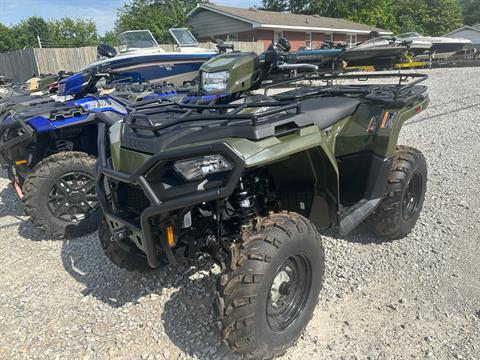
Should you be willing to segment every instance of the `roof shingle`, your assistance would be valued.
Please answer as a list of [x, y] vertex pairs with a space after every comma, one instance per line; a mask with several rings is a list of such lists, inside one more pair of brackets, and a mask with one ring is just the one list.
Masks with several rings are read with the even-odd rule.
[[358, 23], [343, 19], [323, 17], [316, 15], [303, 15], [279, 12], [267, 11], [252, 8], [248, 9], [217, 5], [212, 3], [204, 3], [199, 5], [200, 8], [209, 9], [230, 15], [247, 21], [265, 25], [294, 27], [321, 28], [332, 29], [332, 31], [338, 29], [345, 29], [364, 32], [375, 31], [390, 33], [388, 30], [382, 29], [367, 25]]

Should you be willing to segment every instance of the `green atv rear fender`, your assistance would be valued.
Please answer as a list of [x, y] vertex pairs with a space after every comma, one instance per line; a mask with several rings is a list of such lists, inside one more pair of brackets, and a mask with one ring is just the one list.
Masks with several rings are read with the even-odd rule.
[[331, 135], [335, 138], [331, 140], [335, 143], [335, 157], [339, 157], [364, 151], [369, 151], [384, 158], [392, 156], [395, 152], [400, 132], [405, 122], [427, 108], [430, 100], [428, 96], [425, 95], [408, 107], [403, 108], [379, 109], [367, 104], [360, 105], [358, 109], [350, 121], [335, 132], [332, 128]]

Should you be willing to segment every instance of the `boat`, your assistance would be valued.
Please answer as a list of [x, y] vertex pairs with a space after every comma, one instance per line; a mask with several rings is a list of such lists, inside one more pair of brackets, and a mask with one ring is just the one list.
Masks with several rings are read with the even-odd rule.
[[373, 66], [377, 68], [389, 67], [394, 64], [406, 54], [408, 50], [407, 44], [400, 44], [393, 40], [389, 40], [383, 37], [378, 38], [374, 38], [361, 43], [346, 50], [339, 55], [339, 59], [347, 63], [348, 67], [363, 66]]
[[301, 63], [314, 64], [322, 68], [331, 68], [333, 64], [337, 61], [337, 59], [345, 50], [345, 46], [342, 44], [335, 44], [331, 42], [325, 42], [320, 48], [316, 49], [301, 49], [295, 52], [291, 52], [289, 55], [289, 63]]
[[123, 32], [117, 36], [117, 49], [107, 44], [100, 44], [97, 50], [100, 59], [86, 67], [86, 71], [94, 70], [99, 73], [106, 72], [111, 73], [111, 80], [134, 82], [151, 82], [151, 83], [168, 81], [176, 85], [181, 85], [186, 81], [191, 81], [197, 76], [200, 66], [217, 54], [214, 50], [200, 48], [195, 38], [187, 28], [176, 28], [169, 30], [177, 45], [177, 51], [168, 52], [161, 48], [149, 30], [136, 30]]
[[439, 37], [423, 36], [418, 33], [414, 32], [410, 32], [398, 35], [397, 36], [398, 39], [404, 41], [421, 41], [430, 42], [432, 45], [427, 53], [420, 54], [414, 59], [419, 60], [429, 60], [430, 58], [442, 60], [446, 59], [452, 56], [456, 53], [461, 50], [467, 45], [471, 43], [471, 41], [466, 39], [459, 38]]
[[350, 66], [372, 66], [376, 68], [390, 68], [395, 64], [405, 61], [409, 57], [415, 57], [428, 51], [433, 46], [430, 42], [421, 40], [405, 39], [400, 39], [393, 37], [379, 36], [381, 37], [374, 37], [368, 40], [346, 50], [339, 55], [339, 59], [346, 62]]

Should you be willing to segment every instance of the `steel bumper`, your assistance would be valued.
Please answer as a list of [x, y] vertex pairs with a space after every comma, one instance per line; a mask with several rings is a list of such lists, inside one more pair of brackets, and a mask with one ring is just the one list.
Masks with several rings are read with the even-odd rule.
[[[232, 194], [245, 167], [243, 159], [226, 143], [216, 143], [178, 150], [161, 152], [154, 155], [132, 174], [128, 174], [120, 171], [115, 171], [108, 161], [107, 156], [107, 134], [105, 124], [99, 124], [98, 139], [97, 138], [98, 152], [96, 186], [97, 195], [103, 211], [114, 234], [121, 234], [121, 238], [126, 236], [122, 231], [128, 231], [128, 235], [136, 244], [146, 254], [149, 266], [155, 268], [161, 265], [154, 236], [152, 222], [152, 217], [163, 217], [170, 212], [205, 202], [227, 197]], [[222, 187], [206, 190], [198, 190], [195, 194], [190, 193], [186, 196], [180, 196], [164, 201], [161, 193], [155, 192], [146, 178], [145, 174], [160, 161], [166, 160], [171, 161], [210, 154], [221, 154], [233, 162], [235, 166]], [[108, 199], [104, 183], [104, 179], [111, 179], [130, 184], [138, 184], [152, 204], [142, 212], [140, 218], [140, 229], [137, 223], [122, 216], [112, 208], [112, 204]], [[160, 240], [160, 246], [167, 256], [170, 263], [176, 263], [171, 249], [167, 246], [166, 237], [162, 236]]]

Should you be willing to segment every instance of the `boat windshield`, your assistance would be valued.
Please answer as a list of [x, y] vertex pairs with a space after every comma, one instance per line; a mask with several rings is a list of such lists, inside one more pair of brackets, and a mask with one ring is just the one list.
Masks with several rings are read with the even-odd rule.
[[133, 31], [127, 31], [122, 33], [118, 35], [117, 40], [119, 49], [121, 53], [135, 50], [153, 48], [158, 48], [159, 46], [157, 42], [149, 30], [135, 30]]
[[398, 38], [411, 38], [420, 37], [422, 36], [418, 33], [414, 32], [408, 32], [410, 33], [405, 33], [397, 35]]
[[198, 46], [198, 43], [195, 38], [190, 31], [186, 28], [171, 28], [173, 29], [169, 29], [169, 31], [172, 36], [180, 47], [189, 47]]
[[360, 44], [363, 45], [367, 45], [371, 44], [373, 45], [377, 43], [382, 43], [391, 39], [393, 38], [390, 36], [379, 36], [365, 41]]

